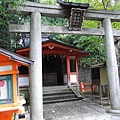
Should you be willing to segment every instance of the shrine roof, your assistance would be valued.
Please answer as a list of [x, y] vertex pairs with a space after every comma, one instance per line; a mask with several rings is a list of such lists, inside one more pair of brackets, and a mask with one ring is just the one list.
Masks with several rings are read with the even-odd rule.
[[[59, 40], [49, 39], [50, 38], [46, 39], [42, 39], [42, 48], [43, 46], [43, 45], [51, 42], [64, 46], [69, 47], [69, 48], [79, 50], [84, 52], [85, 53], [91, 53], [88, 51], [84, 51], [84, 48], [80, 48], [69, 44]], [[17, 48], [16, 51], [19, 50], [29, 48], [29, 44], [28, 46], [22, 47]]]
[[[42, 35], [42, 54], [52, 54], [50, 55], [55, 54], [67, 55], [69, 52], [69, 56], [76, 56], [76, 58], [80, 58], [81, 57], [90, 55], [90, 52], [86, 51], [82, 48], [79, 48], [75, 46], [65, 43], [59, 40], [55, 40], [51, 37], [47, 37], [47, 39], [45, 36], [45, 39]], [[28, 57], [29, 55], [29, 46], [24, 46], [26, 47], [21, 47], [16, 49], [16, 53], [17, 53], [24, 56]]]
[[99, 68], [107, 66], [106, 65], [106, 63], [101, 63], [97, 64], [92, 65], [91, 69], [92, 68]]
[[0, 54], [1, 54], [7, 57], [11, 60], [16, 61], [20, 63], [26, 64], [30, 65], [33, 64], [33, 61], [27, 58], [17, 54], [13, 52], [11, 52], [5, 49], [1, 48], [0, 49]]
[[65, 46], [77, 49], [82, 50], [84, 50], [84, 48], [80, 48], [69, 44], [59, 40], [49, 39], [41, 42], [43, 43], [41, 44], [45, 44], [51, 42], [52, 42], [63, 45], [64, 46]]
[[64, 0], [57, 0], [57, 1], [60, 5], [65, 7], [68, 8], [68, 7], [71, 8], [75, 8], [88, 9], [89, 5], [88, 3], [77, 3], [71, 2], [67, 2]]

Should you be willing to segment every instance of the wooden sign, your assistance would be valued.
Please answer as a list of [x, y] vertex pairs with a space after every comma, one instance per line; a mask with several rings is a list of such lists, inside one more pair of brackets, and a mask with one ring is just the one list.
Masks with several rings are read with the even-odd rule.
[[77, 31], [81, 30], [82, 25], [84, 18], [85, 13], [85, 9], [76, 8], [72, 8], [71, 10], [71, 14], [69, 24], [69, 30], [73, 30]]

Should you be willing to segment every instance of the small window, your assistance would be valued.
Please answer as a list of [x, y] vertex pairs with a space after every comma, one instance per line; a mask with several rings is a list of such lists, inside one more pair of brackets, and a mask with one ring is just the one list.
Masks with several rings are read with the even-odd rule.
[[74, 60], [70, 60], [70, 72], [76, 72], [76, 61]]
[[6, 76], [0, 76], [0, 104], [5, 104], [14, 102], [13, 101], [13, 87], [12, 83], [13, 85], [12, 80], [12, 75], [8, 75]]
[[19, 73], [20, 75], [24, 74], [28, 74], [28, 67], [26, 66], [20, 66], [19, 68], [18, 66]]

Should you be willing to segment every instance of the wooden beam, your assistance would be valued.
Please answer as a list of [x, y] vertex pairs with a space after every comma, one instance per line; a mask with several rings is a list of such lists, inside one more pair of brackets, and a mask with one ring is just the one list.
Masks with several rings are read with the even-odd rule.
[[[70, 9], [67, 8], [66, 10], [65, 8], [58, 5], [53, 5], [43, 4], [32, 2], [25, 2], [24, 5], [19, 7], [19, 9], [22, 13], [23, 14], [31, 14], [29, 13], [37, 11], [40, 12], [42, 16], [53, 17], [68, 18], [70, 17]], [[96, 10], [87, 10], [86, 12], [85, 19], [88, 20], [100, 20], [100, 21], [104, 19], [104, 18], [108, 18], [112, 19], [112, 21], [120, 22], [120, 11], [116, 10], [117, 11]], [[12, 9], [10, 6], [9, 4], [9, 10], [12, 11], [13, 11], [13, 7]]]
[[42, 53], [45, 54], [60, 54], [65, 55], [69, 52], [68, 51], [62, 50], [42, 50]]
[[16, 52], [17, 53], [25, 52], [23, 53], [28, 52], [29, 52], [29, 47], [27, 48], [21, 49], [17, 49]]
[[[69, 32], [68, 27], [54, 26], [50, 26], [42, 25], [42, 33], [57, 34], [69, 34], [84, 35], [88, 35], [99, 36], [103, 36], [105, 35], [104, 30], [103, 28], [82, 28], [81, 31], [70, 31]], [[9, 27], [9, 32], [14, 33], [29, 33], [30, 31], [30, 25], [28, 24], [22, 25], [10, 24]], [[113, 29], [113, 35], [116, 37], [120, 37], [120, 30]]]
[[[83, 52], [83, 49], [79, 49], [74, 47], [72, 47], [69, 45], [65, 45], [60, 42], [56, 43], [58, 42], [50, 42], [46, 43], [42, 45], [42, 48], [47, 47], [48, 49], [49, 45], [53, 45], [53, 47], [60, 49], [71, 50], [72, 48], [73, 51], [80, 52], [80, 51]], [[50, 50], [50, 49], [49, 48], [49, 50]]]
[[10, 60], [8, 61], [0, 61], [0, 66], [9, 65], [15, 64], [14, 63], [14, 62]]
[[20, 72], [17, 70], [10, 70], [1, 72], [0, 71], [0, 75], [4, 75], [13, 74], [18, 74]]

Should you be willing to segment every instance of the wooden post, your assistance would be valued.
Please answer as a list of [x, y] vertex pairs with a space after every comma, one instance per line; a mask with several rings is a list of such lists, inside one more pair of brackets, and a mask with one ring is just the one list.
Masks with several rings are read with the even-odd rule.
[[105, 18], [103, 21], [103, 25], [105, 32], [105, 40], [104, 38], [105, 44], [106, 56], [107, 70], [108, 76], [108, 80], [110, 92], [110, 96], [111, 110], [110, 108], [109, 112], [114, 113], [120, 113], [120, 86], [119, 82], [118, 69], [116, 57], [114, 43], [113, 34], [112, 29], [111, 22], [110, 18]]
[[[12, 75], [13, 79], [13, 94], [14, 98], [12, 99], [14, 99], [14, 103], [17, 103], [17, 96], [18, 98], [17, 94], [16, 90], [17, 92], [17, 86], [16, 88], [17, 84], [17, 80], [16, 73], [15, 73]], [[12, 65], [12, 69], [15, 70], [16, 70], [17, 67], [15, 63]]]
[[76, 63], [76, 74], [77, 84], [79, 84], [78, 77], [78, 59], [77, 58], [75, 59]]
[[67, 65], [67, 83], [69, 86], [70, 82], [70, 62], [69, 55], [68, 53], [66, 57]]
[[34, 61], [34, 64], [30, 66], [30, 113], [31, 111], [30, 116], [31, 120], [43, 120], [43, 100], [42, 93], [43, 95], [42, 90], [42, 50], [41, 43], [42, 45], [41, 36], [41, 14], [38, 12], [33, 12], [32, 14], [31, 12], [31, 16], [30, 33], [30, 59]]

